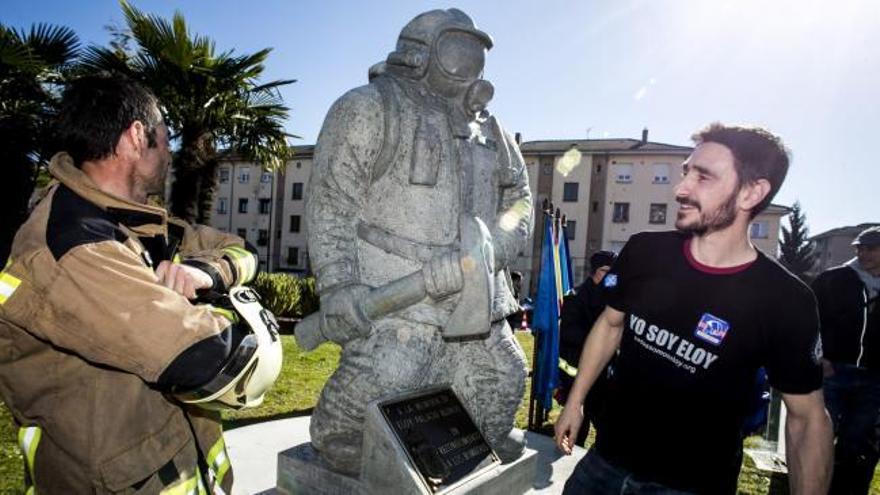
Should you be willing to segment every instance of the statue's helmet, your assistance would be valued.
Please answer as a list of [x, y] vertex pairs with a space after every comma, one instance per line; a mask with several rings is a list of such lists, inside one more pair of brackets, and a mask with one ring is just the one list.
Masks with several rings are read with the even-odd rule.
[[387, 64], [396, 68], [398, 73], [414, 79], [421, 79], [428, 75], [430, 84], [444, 94], [455, 87], [457, 93], [466, 85], [481, 76], [485, 61], [485, 51], [492, 48], [493, 44], [492, 38], [486, 33], [478, 29], [470, 17], [459, 9], [428, 11], [417, 16], [404, 27], [399, 35], [396, 50], [388, 55]]

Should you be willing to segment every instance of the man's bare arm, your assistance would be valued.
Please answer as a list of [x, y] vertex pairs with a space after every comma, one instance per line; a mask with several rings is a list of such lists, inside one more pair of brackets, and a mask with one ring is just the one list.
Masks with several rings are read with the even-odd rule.
[[833, 449], [833, 435], [831, 421], [825, 408], [821, 389], [807, 394], [781, 394], [787, 409], [786, 428], [786, 447], [790, 489], [793, 495], [823, 495], [828, 493], [832, 469]]
[[588, 392], [615, 353], [619, 346], [623, 332], [624, 320], [624, 313], [607, 306], [592, 328], [583, 348], [578, 365], [578, 372], [562, 413], [556, 423], [555, 428], [555, 439], [558, 447], [566, 454], [570, 454], [574, 439], [583, 421], [583, 413], [581, 407]]

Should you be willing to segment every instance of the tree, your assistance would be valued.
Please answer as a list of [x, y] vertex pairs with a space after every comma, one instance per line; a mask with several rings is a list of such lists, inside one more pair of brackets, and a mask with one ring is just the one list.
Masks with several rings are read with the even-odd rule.
[[39, 171], [45, 166], [53, 150], [52, 122], [57, 109], [60, 88], [79, 49], [79, 41], [74, 32], [66, 27], [35, 23], [29, 31], [17, 30], [0, 24], [0, 164], [3, 168], [3, 179], [0, 184], [0, 268], [5, 264], [14, 235], [28, 215], [28, 202], [33, 192]]
[[806, 219], [799, 202], [795, 202], [787, 218], [790, 227], [782, 226], [782, 238], [779, 243], [781, 252], [780, 261], [786, 268], [805, 282], [810, 281], [808, 273], [814, 266], [816, 259], [813, 242], [809, 240], [809, 231], [806, 223]]
[[[295, 80], [278, 80], [262, 84], [258, 82], [271, 49], [264, 49], [250, 55], [236, 55], [231, 51], [216, 53], [214, 41], [204, 36], [191, 34], [182, 15], [177, 11], [171, 21], [144, 13], [122, 0], [121, 5], [129, 33], [116, 35], [129, 37], [105, 47], [90, 46], [83, 55], [82, 71], [108, 71], [124, 74], [142, 82], [154, 92], [164, 106], [167, 122], [175, 142], [179, 145], [173, 159], [173, 182], [170, 197], [172, 214], [192, 222], [205, 223], [209, 222], [215, 185], [215, 176], [222, 150], [231, 150], [246, 160], [255, 161], [270, 171], [282, 167], [289, 155], [288, 136], [283, 127], [289, 111], [277, 90]], [[126, 51], [130, 41], [134, 44], [133, 51]]]

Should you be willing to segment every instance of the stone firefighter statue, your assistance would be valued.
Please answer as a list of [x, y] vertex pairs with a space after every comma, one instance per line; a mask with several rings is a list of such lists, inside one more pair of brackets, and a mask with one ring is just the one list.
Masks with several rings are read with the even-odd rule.
[[519, 308], [511, 293], [507, 267], [524, 247], [532, 228], [532, 202], [523, 158], [514, 140], [485, 109], [495, 90], [482, 78], [486, 51], [493, 46], [490, 36], [477, 29], [470, 17], [458, 9], [428, 11], [416, 17], [402, 29], [394, 52], [370, 70], [370, 84], [348, 91], [330, 108], [317, 143], [307, 205], [309, 251], [321, 299], [320, 325], [296, 334], [308, 349], [323, 340], [335, 340], [343, 349], [340, 365], [324, 388], [311, 421], [311, 440], [322, 457], [337, 471], [357, 475], [360, 471], [364, 410], [369, 402], [385, 397], [438, 384], [450, 384], [503, 461], [511, 461], [522, 455], [523, 440], [513, 432], [514, 414], [524, 395], [525, 358], [504, 318]]

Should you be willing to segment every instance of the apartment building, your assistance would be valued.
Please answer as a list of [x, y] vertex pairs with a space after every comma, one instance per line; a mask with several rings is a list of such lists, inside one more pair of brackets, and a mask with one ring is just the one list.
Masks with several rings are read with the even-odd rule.
[[[640, 138], [530, 141], [520, 145], [529, 173], [530, 184], [537, 209], [548, 199], [565, 215], [568, 222], [568, 237], [573, 273], [576, 283], [587, 278], [589, 270], [589, 256], [600, 250], [620, 251], [631, 235], [638, 232], [674, 229], [677, 205], [674, 199], [674, 188], [680, 175], [680, 167], [692, 151], [692, 147], [650, 142], [646, 128]], [[750, 227], [750, 235], [754, 244], [770, 256], [777, 257], [780, 220], [790, 210], [784, 206], [772, 205], [754, 219]], [[536, 235], [527, 249], [522, 252], [513, 269], [523, 272], [523, 286], [535, 292], [536, 279], [531, 274], [537, 274], [540, 265], [541, 215], [536, 215]]]
[[774, 258], [778, 258], [779, 254], [779, 243], [781, 223], [782, 217], [790, 214], [790, 208], [786, 206], [775, 204], [771, 204], [761, 213], [754, 219], [750, 225], [750, 237], [753, 244], [765, 254]]
[[263, 170], [258, 164], [243, 161], [235, 155], [228, 155], [217, 169], [217, 185], [210, 225], [222, 231], [234, 233], [245, 239], [258, 249], [261, 269], [271, 271], [307, 272], [308, 262], [304, 202], [312, 161], [314, 146], [297, 146], [292, 148], [293, 154], [283, 169], [272, 172]]
[[258, 248], [260, 268], [264, 270], [268, 269], [269, 254], [272, 250], [270, 234], [273, 228], [273, 192], [275, 184], [275, 174], [263, 170], [259, 165], [231, 157], [218, 167], [217, 182], [211, 219], [211, 225], [222, 231], [237, 234]]
[[[690, 147], [650, 142], [647, 129], [640, 139], [594, 139], [534, 141], [521, 143], [521, 148], [527, 167], [536, 204], [539, 208], [546, 198], [566, 216], [568, 227], [568, 239], [575, 282], [585, 279], [589, 270], [589, 256], [600, 249], [618, 251], [633, 233], [648, 230], [665, 230], [673, 228], [675, 208], [673, 189], [680, 165], [692, 151]], [[540, 249], [541, 235], [538, 229], [537, 235], [517, 264], [517, 269], [523, 268], [523, 285], [534, 291], [535, 279], [529, 275], [538, 271], [541, 256], [534, 256]], [[536, 229], [540, 228], [541, 216], [537, 216]]]
[[305, 200], [313, 161], [314, 145], [293, 147], [294, 155], [278, 175], [278, 192], [279, 218], [276, 234], [278, 248], [274, 255], [273, 266], [275, 270], [302, 273], [307, 273], [309, 269], [309, 262], [307, 242], [308, 227], [305, 218]]
[[[691, 147], [652, 142], [648, 140], [648, 131], [644, 129], [641, 139], [605, 139], [555, 140], [520, 142], [535, 207], [535, 232], [532, 240], [521, 252], [510, 268], [523, 274], [523, 290], [534, 293], [539, 268], [543, 220], [540, 207], [546, 199], [565, 215], [575, 283], [584, 280], [589, 270], [589, 256], [597, 250], [619, 251], [634, 232], [673, 229], [677, 209], [673, 189], [678, 180], [681, 164], [692, 151]], [[313, 160], [314, 146], [294, 146], [293, 155], [284, 168], [274, 173], [263, 173], [258, 166], [228, 157], [218, 171], [218, 186], [212, 223], [215, 227], [244, 236], [260, 250], [261, 266], [270, 270], [309, 273], [309, 261], [304, 207]], [[753, 242], [768, 255], [776, 256], [780, 220], [789, 210], [784, 206], [773, 205], [756, 218], [749, 229]]]

